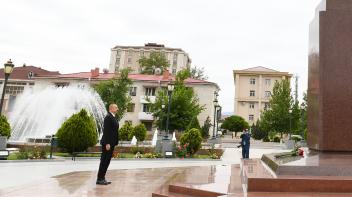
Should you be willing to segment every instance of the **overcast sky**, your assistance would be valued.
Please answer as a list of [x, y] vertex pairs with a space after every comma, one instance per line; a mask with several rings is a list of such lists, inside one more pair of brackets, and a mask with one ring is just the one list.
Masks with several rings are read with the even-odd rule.
[[307, 87], [307, 57], [309, 24], [314, 15], [315, 9], [320, 0], [182, 0], [175, 1], [159, 0], [105, 0], [101, 1], [79, 0], [60, 0], [55, 1], [47, 0], [1, 0], [0, 5], [0, 64], [11, 58], [17, 67], [24, 63], [63, 73], [90, 71], [93, 67], [108, 68], [110, 57], [110, 49], [116, 45], [143, 45], [148, 42], [154, 42], [164, 44], [168, 47], [181, 48], [189, 54], [192, 59], [192, 65], [204, 67], [210, 81], [216, 82], [221, 88], [219, 103], [223, 106], [225, 112], [233, 112], [234, 100], [234, 86], [232, 70], [260, 66], [299, 75], [299, 88], [300, 96]]

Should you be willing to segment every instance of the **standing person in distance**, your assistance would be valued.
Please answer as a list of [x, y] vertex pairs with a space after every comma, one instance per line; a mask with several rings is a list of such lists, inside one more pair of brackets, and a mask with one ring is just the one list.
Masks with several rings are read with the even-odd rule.
[[118, 133], [119, 125], [117, 120], [115, 116], [118, 111], [119, 110], [117, 105], [115, 104], [110, 104], [109, 107], [109, 111], [104, 119], [103, 131], [103, 135], [101, 139], [102, 151], [99, 168], [97, 178], [96, 184], [101, 185], [106, 185], [111, 184], [111, 182], [106, 180], [105, 177], [108, 168], [113, 154], [114, 148], [118, 143]]

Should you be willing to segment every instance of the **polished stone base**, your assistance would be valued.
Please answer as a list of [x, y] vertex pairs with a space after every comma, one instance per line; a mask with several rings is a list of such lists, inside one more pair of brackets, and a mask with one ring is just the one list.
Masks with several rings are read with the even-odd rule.
[[243, 172], [249, 192], [254, 192], [319, 192], [338, 192], [345, 193], [352, 192], [352, 169], [351, 165], [352, 161], [352, 154], [344, 153], [333, 153], [311, 152], [303, 157], [293, 157], [276, 159], [273, 154], [263, 155], [262, 160], [248, 160], [243, 161]]
[[316, 176], [352, 176], [352, 153], [348, 153], [344, 152], [340, 153], [333, 153], [319, 152], [312, 150], [307, 154], [304, 154], [304, 156], [291, 157], [287, 158], [277, 159], [275, 158], [275, 154], [267, 154], [263, 155], [262, 160], [274, 171], [276, 175], [293, 175]]
[[[351, 196], [351, 194], [345, 193], [298, 193], [294, 192], [290, 193], [277, 191], [273, 192], [246, 192], [245, 187], [244, 177], [247, 176], [249, 186], [251, 183], [251, 176], [263, 176], [269, 179], [274, 177], [264, 168], [259, 159], [255, 160], [243, 160], [242, 168], [238, 165], [195, 166], [191, 167], [167, 168], [136, 169], [128, 170], [109, 170], [106, 179], [113, 182], [109, 185], [95, 185], [97, 171], [90, 171], [74, 172], [61, 175], [28, 184], [6, 189], [0, 190], [0, 196], [4, 197], [15, 196], [48, 196], [52, 197], [61, 196], [97, 196], [138, 197], [161, 197], [171, 196], [174, 197], [226, 197], [263, 197], [267, 196], [274, 197], [290, 196], [309, 197], [313, 196], [318, 197], [323, 197], [332, 196], [336, 197], [343, 196]], [[268, 185], [267, 188], [277, 187], [279, 186]], [[296, 187], [293, 183], [290, 187]]]

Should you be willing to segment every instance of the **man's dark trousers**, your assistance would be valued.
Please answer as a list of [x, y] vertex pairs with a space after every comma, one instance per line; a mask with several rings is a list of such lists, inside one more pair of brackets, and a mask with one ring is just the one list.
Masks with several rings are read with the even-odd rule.
[[98, 180], [105, 180], [105, 176], [111, 160], [112, 156], [113, 156], [114, 146], [110, 147], [110, 150], [106, 150], [106, 146], [104, 145], [103, 144], [102, 149], [101, 160], [98, 173]]
[[251, 146], [247, 145], [243, 147], [244, 149], [243, 148], [244, 151], [243, 157], [244, 156], [243, 158], [249, 158], [249, 151], [250, 147]]
[[246, 158], [246, 151], [244, 146], [242, 146], [242, 158]]

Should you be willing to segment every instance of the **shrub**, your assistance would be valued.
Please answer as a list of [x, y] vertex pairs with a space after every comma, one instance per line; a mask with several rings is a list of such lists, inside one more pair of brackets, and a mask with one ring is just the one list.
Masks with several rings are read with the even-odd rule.
[[119, 133], [119, 139], [125, 141], [130, 141], [132, 139], [133, 135], [130, 138], [131, 133], [135, 132], [133, 131], [134, 129], [131, 123], [129, 122], [127, 122], [120, 128]]
[[139, 151], [140, 154], [144, 154], [145, 151], [144, 148], [136, 146], [132, 146], [134, 147], [131, 147], [131, 153], [133, 154], [137, 154]]
[[144, 124], [140, 124], [138, 125], [135, 127], [134, 127], [131, 138], [134, 136], [135, 136], [139, 143], [140, 142], [141, 142], [145, 140], [147, 134], [147, 130]]
[[187, 130], [194, 128], [199, 129], [200, 131], [201, 128], [197, 117], [193, 117], [190, 122], [186, 129]]
[[162, 158], [162, 155], [159, 153], [147, 153], [142, 156], [145, 158]]
[[6, 116], [2, 115], [0, 117], [0, 136], [7, 136], [8, 139], [11, 135], [11, 129], [10, 125], [7, 120]]
[[268, 136], [266, 136], [263, 138], [263, 142], [270, 142], [270, 140]]
[[209, 116], [208, 116], [205, 122], [204, 123], [204, 124], [201, 129], [201, 134], [203, 139], [207, 139], [209, 136], [209, 132], [211, 125], [211, 121]]
[[85, 151], [89, 147], [94, 146], [97, 142], [98, 134], [97, 136], [96, 127], [93, 117], [89, 116], [86, 110], [82, 109], [79, 113], [72, 115], [69, 119], [65, 121], [61, 127], [57, 132], [56, 136], [58, 137], [58, 147], [66, 149], [69, 153], [76, 152]]
[[273, 142], [280, 142], [280, 137], [276, 136], [273, 138]]
[[177, 147], [176, 148], [176, 156], [182, 158], [186, 157], [187, 155], [187, 144], [183, 144], [185, 145], [180, 145]]
[[188, 130], [183, 134], [181, 136], [181, 140], [180, 138], [181, 144], [183, 147], [186, 143], [187, 149], [187, 153], [189, 153], [191, 155], [195, 154], [201, 147], [202, 138], [201, 133], [198, 129], [193, 128], [189, 130]]
[[251, 133], [253, 138], [256, 140], [260, 140], [264, 138], [268, 135], [266, 132], [259, 128], [258, 123], [256, 124], [258, 125], [253, 125], [252, 128], [252, 133]]
[[300, 141], [301, 141], [301, 138], [296, 136], [292, 136], [291, 139], [292, 140], [297, 141], [295, 142]]

